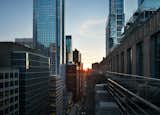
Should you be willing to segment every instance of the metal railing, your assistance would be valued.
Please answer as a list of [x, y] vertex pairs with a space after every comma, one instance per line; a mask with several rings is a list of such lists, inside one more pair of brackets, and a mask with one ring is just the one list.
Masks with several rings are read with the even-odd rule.
[[106, 72], [105, 74], [107, 82], [107, 87], [106, 87], [108, 91], [114, 98], [119, 107], [124, 114], [125, 115], [160, 115], [160, 98], [159, 100], [160, 94], [160, 79], [151, 78], [142, 76], [132, 75], [118, 73], [112, 72]]

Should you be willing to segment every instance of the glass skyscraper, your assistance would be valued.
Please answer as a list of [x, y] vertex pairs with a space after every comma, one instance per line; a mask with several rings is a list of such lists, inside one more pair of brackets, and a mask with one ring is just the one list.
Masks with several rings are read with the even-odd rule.
[[64, 67], [65, 59], [66, 52], [65, 47], [65, 41], [64, 20], [65, 14], [64, 10], [65, 4], [65, 0], [34, 0], [33, 7], [34, 10], [33, 15], [33, 32], [34, 46], [42, 51], [47, 55], [50, 57], [50, 70], [49, 89], [49, 114], [62, 115], [63, 113], [63, 100], [64, 82], [64, 72], [62, 68]]
[[49, 55], [51, 58], [51, 73], [52, 75], [56, 75], [59, 74], [59, 68], [61, 63], [62, 65], [65, 61], [65, 50], [64, 27], [64, 0], [34, 0], [33, 7], [34, 11], [33, 16], [33, 31], [34, 47], [40, 49], [45, 52], [45, 54]]
[[68, 36], [70, 35], [66, 36], [66, 63], [72, 63], [72, 36]]
[[148, 11], [153, 11], [158, 9], [159, 7], [160, 9], [160, 0], [138, 0], [138, 7], [139, 11], [141, 11], [142, 12], [147, 10]]
[[110, 52], [111, 52], [116, 45], [119, 44], [121, 36], [121, 32], [124, 25], [125, 20], [124, 13], [124, 0], [109, 0], [109, 14], [107, 23], [106, 28], [106, 57], [109, 53]]

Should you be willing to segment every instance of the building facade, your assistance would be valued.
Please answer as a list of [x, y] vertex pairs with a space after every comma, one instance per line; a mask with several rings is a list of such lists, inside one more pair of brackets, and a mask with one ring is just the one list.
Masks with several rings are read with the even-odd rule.
[[109, 56], [107, 56], [105, 60], [103, 60], [100, 64], [100, 68], [104, 71], [109, 71], [121, 73], [125, 73], [129, 74], [146, 76], [147, 77], [160, 78], [160, 63], [159, 59], [160, 53], [160, 32], [159, 27], [160, 15], [160, 11], [158, 10], [153, 13], [152, 14], [149, 19], [145, 21], [138, 24], [133, 24], [133, 26], [126, 31], [123, 40], [120, 45], [111, 52]]
[[82, 92], [83, 92], [82, 89], [83, 82], [82, 84], [83, 80], [83, 73], [82, 75], [83, 71], [82, 73], [83, 69], [82, 56], [80, 52], [80, 50], [79, 52], [76, 48], [73, 52], [73, 62], [76, 66], [77, 73], [77, 77], [78, 81], [77, 79], [78, 83], [77, 81], [77, 86], [79, 90], [78, 93], [79, 97], [77, 98], [81, 98]]
[[22, 115], [33, 115], [31, 114], [38, 115], [47, 115], [48, 113], [48, 92], [49, 72], [49, 58], [43, 55], [37, 50], [32, 49], [16, 43], [8, 42], [1, 42], [0, 45], [0, 56], [1, 54], [0, 61], [0, 67], [6, 68], [7, 67], [15, 69], [18, 69], [19, 73], [19, 114]]
[[73, 58], [72, 53], [72, 36], [66, 36], [66, 63], [72, 63]]
[[109, 13], [108, 20], [106, 26], [106, 57], [114, 48], [115, 47], [120, 43], [121, 37], [122, 28], [123, 28], [125, 22], [124, 9], [124, 0], [109, 0]]
[[19, 115], [19, 70], [11, 68], [0, 68], [0, 115]]
[[78, 95], [79, 97], [79, 91], [78, 93], [79, 90], [79, 86], [78, 88], [79, 80], [78, 82], [79, 79], [77, 75], [77, 71], [76, 66], [75, 64], [67, 64], [66, 69], [66, 86], [67, 92], [72, 94], [72, 101], [76, 102]]

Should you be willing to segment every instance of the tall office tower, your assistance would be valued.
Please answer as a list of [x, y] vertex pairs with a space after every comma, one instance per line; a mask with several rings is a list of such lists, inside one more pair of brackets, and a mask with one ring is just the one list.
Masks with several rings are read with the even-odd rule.
[[107, 23], [106, 28], [106, 56], [111, 52], [116, 45], [120, 43], [121, 37], [121, 32], [124, 25], [125, 20], [124, 13], [124, 0], [109, 0], [109, 14]]
[[72, 56], [72, 36], [68, 36], [70, 35], [66, 36], [66, 63], [72, 63], [73, 58], [72, 60], [73, 57]]
[[65, 60], [65, 48], [64, 29], [64, 0], [34, 0], [33, 7], [34, 10], [33, 15], [33, 35], [34, 47], [42, 50], [47, 52], [46, 53], [51, 57], [51, 67], [52, 69], [51, 74], [53, 75], [57, 75], [59, 74], [59, 70], [60, 64], [63, 64]]
[[148, 11], [154, 11], [158, 9], [159, 7], [160, 9], [160, 0], [138, 0], [138, 7], [139, 11], [141, 11], [142, 12], [147, 10]]
[[81, 63], [81, 55], [80, 50], [79, 52], [76, 48], [73, 52], [73, 62], [74, 64], [78, 64]]
[[[12, 108], [6, 108], [7, 113], [9, 112], [13, 112], [13, 108], [18, 109], [17, 103], [15, 103], [16, 105], [12, 107], [15, 104], [13, 103], [18, 101], [17, 96], [18, 94], [19, 98], [19, 115], [48, 115], [48, 110], [47, 112], [48, 104], [48, 90], [49, 70], [49, 58], [43, 55], [37, 50], [30, 48], [24, 46], [16, 43], [8, 42], [0, 42], [0, 68], [0, 72], [4, 75], [2, 75], [6, 85], [4, 88], [6, 95], [6, 101], [7, 99], [6, 107], [10, 107]], [[11, 68], [10, 72], [8, 69], [6, 70], [1, 69], [2, 68]], [[17, 72], [13, 69], [15, 69], [20, 73], [17, 76]], [[11, 114], [3, 114], [5, 115], [9, 115]], [[18, 79], [20, 81], [17, 83]]]
[[136, 14], [135, 12], [136, 16], [136, 18], [134, 14], [133, 16], [135, 21], [139, 20], [137, 21], [141, 22], [144, 22], [145, 21], [152, 16], [153, 13], [157, 11], [160, 7], [160, 0], [138, 0], [138, 8]]
[[64, 87], [63, 82], [64, 84], [64, 66], [61, 66], [66, 62], [65, 59], [65, 50], [64, 23], [64, 19], [65, 11], [64, 13], [65, 0], [34, 0], [33, 7], [34, 10], [33, 15], [33, 32], [34, 46], [39, 49], [45, 52], [51, 59], [51, 68], [50, 73], [51, 71], [49, 86], [50, 84], [49, 93], [49, 113], [51, 114], [62, 115], [63, 109], [62, 104], [63, 106], [63, 98], [59, 97], [63, 97], [63, 93]]

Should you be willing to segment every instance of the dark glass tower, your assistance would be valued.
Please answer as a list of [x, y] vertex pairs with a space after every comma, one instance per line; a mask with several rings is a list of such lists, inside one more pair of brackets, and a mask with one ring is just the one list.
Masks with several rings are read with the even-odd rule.
[[121, 36], [121, 32], [124, 25], [125, 20], [124, 13], [124, 0], [109, 0], [109, 14], [107, 23], [106, 28], [106, 57], [109, 53], [110, 52], [111, 52], [116, 45], [119, 44]]
[[[0, 42], [0, 56], [1, 54], [0, 61], [0, 68], [5, 68], [5, 70], [0, 69], [0, 73], [7, 73], [6, 77], [8, 80], [6, 81], [9, 81], [7, 86], [4, 91], [8, 89], [7, 87], [10, 87], [11, 91], [11, 95], [9, 92], [6, 98], [11, 97], [15, 97], [15, 101], [11, 98], [11, 102], [6, 105], [3, 109], [8, 106], [12, 108], [5, 111], [8, 113], [0, 114], [1, 115], [12, 115], [13, 112], [13, 115], [49, 115], [47, 114], [48, 104], [48, 90], [49, 70], [49, 58], [43, 55], [37, 50], [20, 45], [16, 43], [8, 42]], [[19, 110], [19, 114], [14, 114], [15, 109], [17, 109], [15, 112], [17, 112], [17, 110]], [[12, 73], [16, 74], [14, 75], [10, 75], [6, 72]], [[18, 71], [19, 75], [15, 75], [18, 73], [15, 71]], [[15, 108], [14, 106], [15, 103]]]

